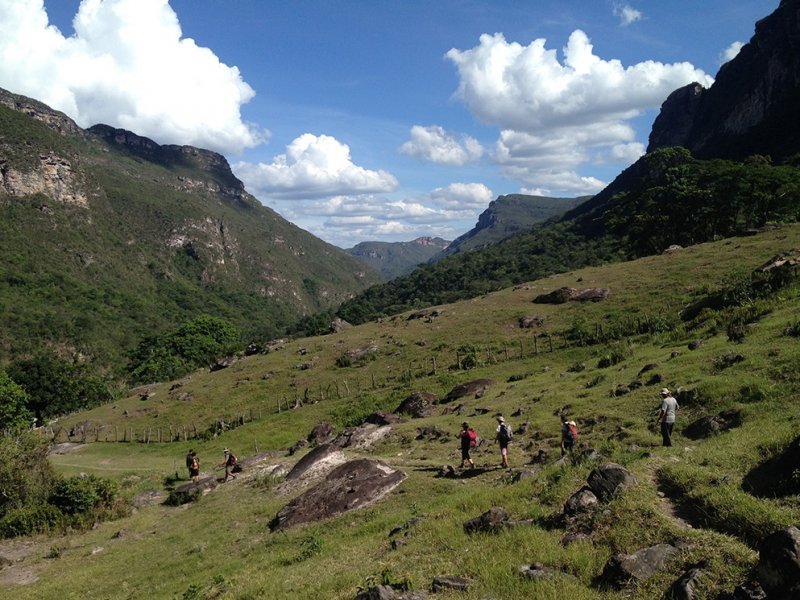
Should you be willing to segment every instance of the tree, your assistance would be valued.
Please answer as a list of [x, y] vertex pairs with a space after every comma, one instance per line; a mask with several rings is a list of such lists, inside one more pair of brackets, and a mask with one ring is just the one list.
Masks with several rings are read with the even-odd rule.
[[17, 430], [26, 427], [31, 424], [32, 415], [27, 407], [29, 400], [28, 396], [23, 387], [17, 384], [4, 370], [0, 370], [0, 430]]

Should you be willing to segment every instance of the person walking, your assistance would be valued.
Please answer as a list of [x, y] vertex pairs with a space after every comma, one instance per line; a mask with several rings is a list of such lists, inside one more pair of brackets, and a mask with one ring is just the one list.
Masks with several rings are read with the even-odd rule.
[[501, 455], [501, 468], [509, 468], [508, 457], [508, 446], [513, 437], [512, 427], [505, 421], [503, 416], [497, 416], [498, 425], [496, 431], [496, 440], [500, 447]]
[[196, 453], [194, 450], [190, 450], [191, 460], [191, 464], [189, 469], [190, 477], [193, 482], [196, 482], [199, 477], [200, 469], [200, 463]]
[[662, 437], [662, 445], [666, 447], [671, 447], [673, 443], [671, 439], [677, 412], [680, 408], [678, 402], [672, 395], [668, 388], [663, 388], [661, 391], [662, 402], [659, 414], [658, 423], [659, 421]]
[[578, 437], [577, 424], [569, 419], [567, 415], [562, 413], [561, 418], [561, 442], [560, 446], [561, 450], [561, 455], [565, 456], [567, 452], [570, 454], [570, 458], [574, 461], [573, 450]]
[[192, 467], [194, 451], [193, 449], [190, 449], [187, 453], [185, 460], [186, 467], [189, 473], [189, 477], [191, 480], [192, 474]]
[[230, 478], [235, 479], [236, 477], [233, 473], [234, 469], [238, 463], [237, 457], [227, 448], [223, 450], [225, 459], [223, 463], [219, 466], [225, 466], [225, 474], [224, 481], [226, 482], [230, 476]]
[[470, 455], [470, 450], [477, 444], [477, 435], [474, 429], [469, 426], [468, 422], [463, 422], [461, 431], [459, 433], [461, 452], [461, 468], [464, 468], [465, 463], [469, 464], [470, 468], [474, 469], [475, 465]]

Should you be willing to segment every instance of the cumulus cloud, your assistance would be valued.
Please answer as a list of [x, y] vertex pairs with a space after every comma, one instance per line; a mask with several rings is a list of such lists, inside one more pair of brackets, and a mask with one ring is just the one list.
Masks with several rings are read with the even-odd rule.
[[349, 146], [330, 136], [305, 133], [294, 140], [287, 146], [286, 153], [275, 156], [270, 164], [260, 163], [256, 164], [241, 162], [234, 165], [233, 170], [244, 183], [249, 191], [258, 197], [291, 198], [315, 198], [351, 194], [361, 194], [393, 191], [399, 183], [394, 176], [383, 170], [369, 170], [354, 164], [351, 159]]
[[728, 62], [737, 56], [744, 45], [744, 43], [737, 41], [732, 43], [729, 47], [724, 50], [720, 57], [720, 65]]
[[617, 59], [603, 59], [595, 55], [589, 38], [583, 31], [574, 30], [563, 50], [563, 62], [559, 60], [557, 50], [546, 48], [546, 39], [536, 39], [527, 46], [507, 41], [501, 33], [481, 35], [478, 46], [465, 50], [452, 49], [445, 55], [456, 66], [460, 80], [456, 95], [479, 121], [498, 126], [501, 132], [492, 158], [502, 165], [505, 174], [523, 183], [529, 189], [538, 189], [550, 194], [552, 190], [594, 193], [603, 187], [603, 181], [579, 176], [576, 170], [586, 161], [601, 162], [628, 160], [635, 154], [635, 133], [629, 121], [649, 109], [657, 109], [672, 91], [694, 81], [710, 87], [713, 79], [689, 63], [664, 64], [656, 61], [645, 61], [626, 67]]
[[615, 1], [613, 4], [613, 14], [619, 18], [621, 26], [627, 26], [642, 19], [643, 15], [640, 11], [633, 8], [629, 4]]
[[403, 144], [400, 148], [401, 152], [410, 156], [418, 157], [436, 163], [449, 165], [462, 166], [467, 163], [479, 160], [483, 153], [483, 148], [477, 140], [467, 135], [462, 135], [460, 140], [455, 134], [446, 131], [441, 127], [436, 125], [426, 126], [414, 125], [411, 130], [410, 135], [411, 139]]
[[228, 153], [237, 153], [266, 141], [268, 133], [242, 121], [240, 107], [254, 97], [254, 90], [244, 81], [237, 67], [223, 64], [213, 52], [182, 36], [177, 16], [166, 0], [82, 0], [73, 24], [76, 34], [67, 38], [49, 22], [42, 0], [0, 0], [0, 86], [14, 92], [33, 97], [67, 114], [83, 127], [103, 123], [131, 130], [162, 143], [189, 144]]
[[493, 193], [487, 186], [481, 183], [453, 183], [446, 187], [434, 189], [431, 193], [432, 200], [438, 205], [446, 209], [459, 211], [486, 208], [493, 198]]

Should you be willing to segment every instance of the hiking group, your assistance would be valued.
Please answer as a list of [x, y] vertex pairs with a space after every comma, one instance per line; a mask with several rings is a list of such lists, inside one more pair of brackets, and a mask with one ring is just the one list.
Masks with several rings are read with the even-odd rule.
[[[234, 473], [242, 471], [237, 458], [228, 448], [223, 449], [224, 461], [218, 465], [218, 468], [225, 467], [225, 476], [223, 481], [226, 481], [230, 478], [234, 479], [237, 477]], [[200, 462], [195, 450], [190, 449], [187, 454], [185, 460], [186, 466], [189, 473], [189, 477], [192, 482], [196, 482], [200, 474]]]

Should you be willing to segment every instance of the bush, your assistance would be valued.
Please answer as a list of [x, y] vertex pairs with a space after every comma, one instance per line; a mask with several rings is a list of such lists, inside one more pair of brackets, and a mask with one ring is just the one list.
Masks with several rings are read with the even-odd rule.
[[44, 503], [9, 511], [0, 521], [0, 536], [7, 538], [12, 537], [52, 531], [62, 525], [64, 521], [64, 516], [54, 505]]
[[74, 516], [79, 515], [90, 515], [97, 510], [110, 508], [118, 492], [116, 484], [107, 479], [97, 477], [92, 474], [87, 477], [73, 477], [61, 480], [57, 483], [49, 501], [66, 515]]
[[27, 404], [29, 401], [28, 395], [22, 387], [12, 380], [4, 370], [0, 370], [0, 430], [13, 430], [25, 427], [30, 424], [32, 415], [27, 408]]
[[0, 496], [0, 518], [11, 511], [45, 503], [50, 494], [57, 479], [57, 476], [47, 458], [48, 442], [35, 431], [20, 431], [13, 435], [0, 436], [0, 481], [2, 485]]

